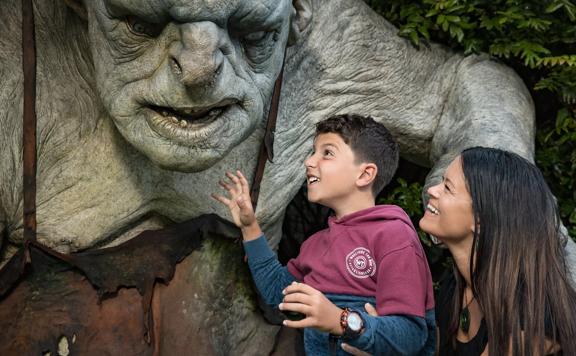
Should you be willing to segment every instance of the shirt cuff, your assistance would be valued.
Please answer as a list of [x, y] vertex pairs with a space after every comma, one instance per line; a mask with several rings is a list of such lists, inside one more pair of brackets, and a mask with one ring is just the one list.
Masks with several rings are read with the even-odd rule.
[[263, 234], [255, 240], [248, 241], [243, 243], [244, 245], [244, 249], [248, 258], [254, 261], [259, 260], [264, 260], [276, 256], [269, 246], [266, 239]]

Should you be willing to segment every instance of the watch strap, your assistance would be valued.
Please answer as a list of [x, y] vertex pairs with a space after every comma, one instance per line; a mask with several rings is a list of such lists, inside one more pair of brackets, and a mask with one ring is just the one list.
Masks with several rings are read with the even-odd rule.
[[[346, 339], [355, 339], [363, 333], [365, 328], [365, 324], [361, 314], [349, 308], [344, 308], [341, 314], [340, 319], [340, 326], [341, 324], [343, 334], [342, 337]], [[359, 330], [354, 330], [350, 328], [348, 321], [349, 317], [352, 313], [357, 315], [361, 321], [361, 326]]]

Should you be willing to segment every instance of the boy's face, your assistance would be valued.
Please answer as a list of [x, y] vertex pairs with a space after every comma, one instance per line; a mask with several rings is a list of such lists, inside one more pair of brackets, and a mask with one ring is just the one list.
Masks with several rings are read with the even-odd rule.
[[307, 192], [308, 201], [318, 203], [336, 210], [341, 206], [346, 203], [357, 189], [356, 183], [358, 178], [362, 175], [363, 168], [361, 163], [356, 163], [354, 154], [352, 150], [337, 133], [324, 133], [317, 136], [314, 142], [314, 149], [312, 155], [304, 161], [306, 169], [308, 194]]

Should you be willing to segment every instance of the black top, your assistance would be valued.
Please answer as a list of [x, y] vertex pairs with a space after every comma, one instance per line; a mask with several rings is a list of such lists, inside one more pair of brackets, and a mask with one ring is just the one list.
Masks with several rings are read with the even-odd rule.
[[452, 338], [452, 333], [449, 332], [449, 326], [453, 311], [452, 304], [452, 300], [456, 284], [456, 282], [451, 273], [449, 278], [445, 278], [442, 282], [436, 300], [436, 317], [440, 335], [439, 342], [439, 355], [443, 356], [464, 355], [468, 356], [481, 355], [485, 348], [488, 342], [488, 336], [486, 324], [483, 318], [477, 333], [470, 341], [464, 343]]
[[[440, 289], [436, 295], [436, 319], [439, 330], [439, 356], [453, 356], [457, 355], [468, 356], [480, 355], [486, 348], [488, 341], [488, 334], [485, 319], [483, 318], [477, 333], [472, 339], [467, 342], [460, 342], [456, 338], [452, 338], [453, 334], [449, 332], [451, 318], [453, 313], [452, 300], [456, 285], [456, 281], [452, 273], [448, 273], [448, 276], [441, 281]], [[545, 334], [550, 338], [552, 334], [552, 319], [548, 312], [545, 316]], [[563, 355], [562, 350], [554, 355]]]

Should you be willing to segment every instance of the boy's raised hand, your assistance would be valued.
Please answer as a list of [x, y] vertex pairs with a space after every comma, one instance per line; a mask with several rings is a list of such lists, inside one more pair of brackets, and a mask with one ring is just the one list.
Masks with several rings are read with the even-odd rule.
[[306, 315], [306, 318], [298, 321], [285, 320], [283, 325], [294, 328], [303, 328], [310, 327], [314, 328], [337, 335], [341, 335], [343, 331], [340, 324], [340, 318], [342, 310], [325, 297], [323, 293], [308, 285], [303, 283], [294, 282], [283, 290], [284, 297], [283, 301], [279, 306], [279, 310], [297, 312]]
[[212, 193], [212, 197], [228, 207], [232, 216], [234, 222], [242, 231], [244, 240], [252, 240], [258, 238], [262, 233], [256, 219], [253, 207], [251, 202], [249, 186], [247, 180], [238, 169], [235, 174], [228, 172], [226, 174], [230, 182], [220, 181], [218, 182], [229, 194], [228, 198]]

